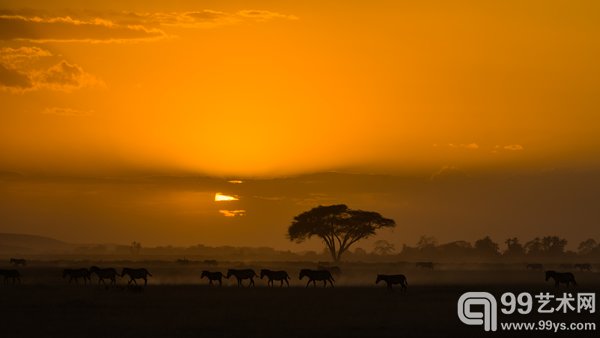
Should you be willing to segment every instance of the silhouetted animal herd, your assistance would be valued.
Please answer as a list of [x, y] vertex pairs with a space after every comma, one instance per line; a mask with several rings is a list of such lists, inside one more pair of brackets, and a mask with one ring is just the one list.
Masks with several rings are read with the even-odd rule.
[[69, 283], [73, 282], [78, 283], [81, 278], [84, 284], [91, 282], [91, 278], [94, 273], [97, 276], [99, 284], [105, 284], [106, 286], [107, 281], [112, 285], [116, 285], [116, 277], [129, 277], [128, 286], [132, 283], [136, 285], [138, 279], [144, 279], [144, 285], [147, 285], [147, 277], [152, 276], [148, 270], [144, 268], [137, 269], [127, 268], [123, 268], [121, 273], [119, 274], [115, 268], [100, 268], [96, 266], [93, 266], [88, 269], [87, 268], [71, 269], [63, 269], [63, 278], [68, 278]]
[[[323, 269], [319, 270], [301, 269], [299, 276], [300, 281], [306, 276], [308, 279], [307, 288], [311, 282], [312, 282], [315, 287], [317, 281], [323, 281], [326, 288], [328, 281], [333, 288], [334, 279], [331, 272]], [[282, 287], [284, 283], [289, 287], [290, 276], [286, 271], [280, 270], [276, 271], [267, 269], [262, 269], [260, 272], [260, 280], [267, 276], [267, 285], [273, 287], [275, 281], [280, 282], [280, 287]], [[225, 278], [235, 277], [238, 287], [243, 286], [243, 280], [249, 280], [248, 286], [255, 286], [254, 277], [259, 277], [253, 269], [228, 269]], [[204, 270], [201, 274], [201, 278], [207, 278], [209, 281], [209, 285], [213, 285], [213, 281], [217, 281], [220, 287], [222, 284], [223, 274], [217, 271], [215, 272]]]
[[11, 258], [9, 262], [15, 266], [19, 266], [20, 265], [22, 266], [26, 266], [26, 260], [24, 259]]
[[4, 276], [4, 283], [7, 284], [9, 280], [12, 280], [13, 285], [17, 282], [21, 283], [21, 279], [20, 278], [21, 276], [18, 270], [14, 269], [10, 269], [6, 270], [7, 269], [4, 269], [0, 270], [0, 276]]
[[[91, 266], [90, 268], [64, 269], [62, 275], [63, 279], [67, 279], [69, 284], [74, 282], [78, 284], [80, 280], [85, 284], [92, 282], [92, 276], [96, 275], [99, 285], [117, 285], [117, 278], [128, 278], [127, 286], [137, 285], [137, 280], [143, 280], [146, 287], [148, 283], [148, 278], [153, 276], [146, 268], [123, 268], [119, 274], [115, 268], [101, 268], [97, 266]], [[202, 271], [201, 279], [207, 278], [210, 286], [214, 285], [213, 282], [217, 282], [221, 287], [223, 278], [229, 279], [234, 276], [238, 287], [244, 287], [244, 281], [248, 279], [248, 286], [255, 286], [254, 278], [259, 276], [261, 280], [267, 277], [267, 286], [273, 287], [275, 282], [279, 282], [280, 288], [285, 284], [289, 287], [290, 275], [285, 271], [264, 269], [260, 270], [260, 276], [252, 269], [228, 269], [226, 275], [218, 271]], [[307, 278], [306, 288], [312, 283], [315, 288], [322, 281], [325, 288], [329, 282], [330, 287], [334, 287], [334, 275], [338, 276], [342, 273], [338, 266], [329, 266], [319, 263], [317, 270], [307, 269], [301, 269], [298, 277], [299, 281]], [[394, 285], [399, 285], [402, 291], [406, 290], [408, 286], [407, 277], [402, 274], [389, 275], [378, 274], [375, 283], [385, 282], [388, 289], [392, 290]], [[569, 272], [557, 272], [553, 270], [549, 270], [545, 272], [545, 281], [553, 279], [557, 288], [562, 284], [577, 286], [574, 275]], [[21, 273], [16, 269], [0, 269], [0, 274], [5, 285], [12, 281], [12, 284], [21, 283]], [[592, 271], [592, 266], [588, 263], [568, 265], [582, 271]], [[27, 266], [26, 259], [11, 258], [9, 262], [15, 266]], [[537, 263], [529, 263], [525, 265], [527, 270], [543, 270], [543, 264]], [[432, 262], [418, 262], [414, 265], [418, 268], [433, 269], [434, 265]], [[176, 263], [182, 263], [181, 259]], [[561, 267], [567, 267], [564, 263]]]
[[550, 270], [545, 272], [546, 277], [545, 280], [547, 281], [552, 278], [555, 282], [555, 287], [559, 287], [559, 284], [562, 283], [566, 284], [566, 286], [569, 286], [569, 284], [573, 284], [575, 287], [577, 284], [573, 274], [568, 272], [564, 273], [560, 273], [555, 271]]
[[[592, 271], [592, 265], [589, 263], [581, 263], [579, 264], [560, 264], [560, 267], [564, 269], [570, 269], [574, 268], [579, 270], [582, 271]], [[531, 270], [537, 270], [542, 271], [544, 268], [543, 264], [537, 263], [528, 263], [530, 264], [526, 264], [526, 269]]]
[[[98, 279], [98, 283], [106, 285], [107, 282], [115, 286], [117, 282], [117, 277], [123, 277], [127, 276], [129, 278], [128, 285], [134, 284], [138, 285], [136, 280], [140, 279], [144, 280], [144, 285], [147, 286], [147, 277], [152, 276], [147, 269], [141, 268], [142, 269], [123, 268], [120, 274], [113, 268], [100, 268], [96, 266], [93, 266], [88, 269], [87, 268], [69, 269], [64, 269], [62, 275], [63, 279], [67, 279], [69, 283], [73, 282], [78, 284], [81, 279], [84, 284], [91, 283], [92, 277], [95, 273]], [[17, 282], [21, 282], [20, 278], [21, 276], [18, 270], [14, 269], [2, 269], [0, 272], [0, 276], [4, 276], [4, 283], [7, 284], [10, 280], [14, 284]]]

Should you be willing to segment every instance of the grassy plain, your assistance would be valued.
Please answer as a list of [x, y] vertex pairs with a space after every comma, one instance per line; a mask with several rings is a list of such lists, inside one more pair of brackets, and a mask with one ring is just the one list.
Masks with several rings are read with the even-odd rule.
[[[552, 283], [544, 281], [543, 271], [526, 271], [522, 265], [451, 265], [439, 266], [432, 270], [415, 268], [412, 264], [351, 264], [342, 266], [342, 274], [336, 278], [336, 288], [305, 288], [305, 281], [297, 281], [299, 268], [313, 266], [307, 263], [223, 263], [210, 267], [197, 263], [182, 265], [170, 262], [87, 262], [62, 261], [58, 262], [32, 262], [20, 270], [23, 276], [21, 285], [0, 285], [0, 319], [3, 337], [460, 337], [515, 336], [506, 332], [485, 333], [482, 327], [465, 326], [457, 319], [456, 306], [459, 296], [465, 291], [489, 291], [499, 299], [502, 293], [545, 292], [561, 295], [566, 289], [555, 290]], [[95, 276], [91, 285], [69, 284], [60, 277], [64, 267], [86, 267], [92, 264], [120, 268], [126, 266], [148, 268], [153, 274], [147, 288], [127, 288], [125, 279], [118, 280], [118, 287], [98, 286]], [[229, 267], [249, 266], [258, 270], [262, 267], [288, 270], [292, 278], [291, 288], [266, 288], [266, 281], [256, 280], [257, 288], [237, 288], [233, 279], [225, 282], [223, 287], [209, 287], [206, 280], [199, 279], [202, 269], [225, 271]], [[520, 332], [524, 336], [597, 336], [600, 326], [599, 313], [594, 314], [500, 315], [499, 321], [535, 322], [548, 319], [563, 322], [595, 322], [599, 327], [594, 332]], [[373, 284], [377, 273], [405, 273], [409, 283], [408, 292], [388, 292], [384, 286]], [[579, 287], [568, 289], [568, 292], [600, 292], [600, 276], [599, 272], [575, 272]]]

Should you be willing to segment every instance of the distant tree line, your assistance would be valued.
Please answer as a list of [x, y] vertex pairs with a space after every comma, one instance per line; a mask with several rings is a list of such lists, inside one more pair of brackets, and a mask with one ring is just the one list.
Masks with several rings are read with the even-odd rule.
[[477, 240], [473, 243], [461, 240], [439, 245], [434, 237], [422, 236], [415, 246], [404, 245], [399, 255], [404, 259], [426, 259], [430, 260], [441, 259], [449, 259], [456, 260], [465, 259], [470, 261], [475, 260], [539, 260], [554, 260], [582, 258], [593, 258], [600, 259], [600, 244], [594, 239], [590, 238], [579, 243], [576, 251], [566, 250], [567, 240], [558, 236], [552, 236], [536, 237], [523, 243], [516, 237], [508, 238], [504, 241], [502, 246], [487, 236]]
[[[576, 250], [567, 250], [568, 241], [558, 236], [537, 237], [523, 243], [516, 237], [508, 238], [499, 243], [487, 236], [472, 242], [461, 240], [441, 244], [432, 236], [421, 236], [414, 246], [404, 245], [399, 249], [387, 240], [376, 240], [370, 249], [358, 247], [345, 253], [344, 261], [356, 262], [385, 261], [391, 262], [408, 261], [500, 262], [509, 261], [535, 262], [554, 261], [566, 262], [575, 261], [584, 261], [600, 262], [600, 244], [594, 238], [587, 239], [578, 244]], [[304, 261], [324, 261], [331, 260], [331, 253], [328, 247], [320, 251], [308, 251], [298, 252], [278, 250], [268, 247], [243, 247], [225, 246], [213, 247], [200, 244], [188, 247], [159, 246], [155, 247], [142, 247], [139, 242], [134, 242], [129, 246], [110, 246], [100, 245], [78, 248], [70, 253], [90, 257], [107, 255], [144, 260], [169, 256], [175, 259], [186, 259], [197, 260], [212, 259], [232, 261], [243, 260]]]
[[[441, 244], [432, 236], [421, 236], [414, 246], [404, 245], [399, 249], [393, 244], [383, 239], [375, 241], [370, 248], [360, 247], [345, 251], [344, 262], [413, 262], [417, 261], [456, 262], [559, 262], [563, 263], [580, 262], [600, 263], [600, 243], [591, 238], [584, 240], [572, 250], [567, 249], [568, 240], [557, 236], [537, 237], [523, 243], [516, 237], [507, 238], [502, 242], [495, 242], [489, 235], [472, 242], [461, 240]], [[229, 261], [284, 261], [321, 262], [333, 259], [329, 247], [319, 251], [304, 251], [278, 250], [268, 247], [207, 246], [200, 244], [186, 247], [168, 246], [160, 246], [152, 247], [144, 246], [139, 242], [135, 241], [128, 245], [84, 245], [63, 250], [36, 255], [32, 253], [15, 250], [9, 257], [16, 255], [26, 255], [33, 258], [48, 259], [70, 259], [74, 254], [79, 259], [161, 260], [202, 261], [206, 260]]]

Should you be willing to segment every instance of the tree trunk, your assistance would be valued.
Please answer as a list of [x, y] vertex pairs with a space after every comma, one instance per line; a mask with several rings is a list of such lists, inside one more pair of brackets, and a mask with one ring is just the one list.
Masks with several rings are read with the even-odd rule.
[[341, 249], [339, 249], [337, 255], [334, 259], [335, 264], [336, 263], [339, 263], [341, 260], [341, 256], [345, 251]]
[[336, 262], [337, 255], [335, 246], [328, 246], [330, 253], [334, 262]]

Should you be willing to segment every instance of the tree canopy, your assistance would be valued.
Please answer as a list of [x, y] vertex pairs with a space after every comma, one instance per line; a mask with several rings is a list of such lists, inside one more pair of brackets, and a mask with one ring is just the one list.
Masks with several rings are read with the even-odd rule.
[[296, 216], [288, 229], [288, 236], [290, 240], [300, 243], [314, 236], [321, 238], [327, 247], [334, 261], [339, 261], [343, 253], [353, 244], [360, 240], [375, 234], [378, 229], [394, 227], [396, 224], [394, 220], [385, 218], [376, 212], [350, 209], [344, 204], [339, 205], [319, 206]]

